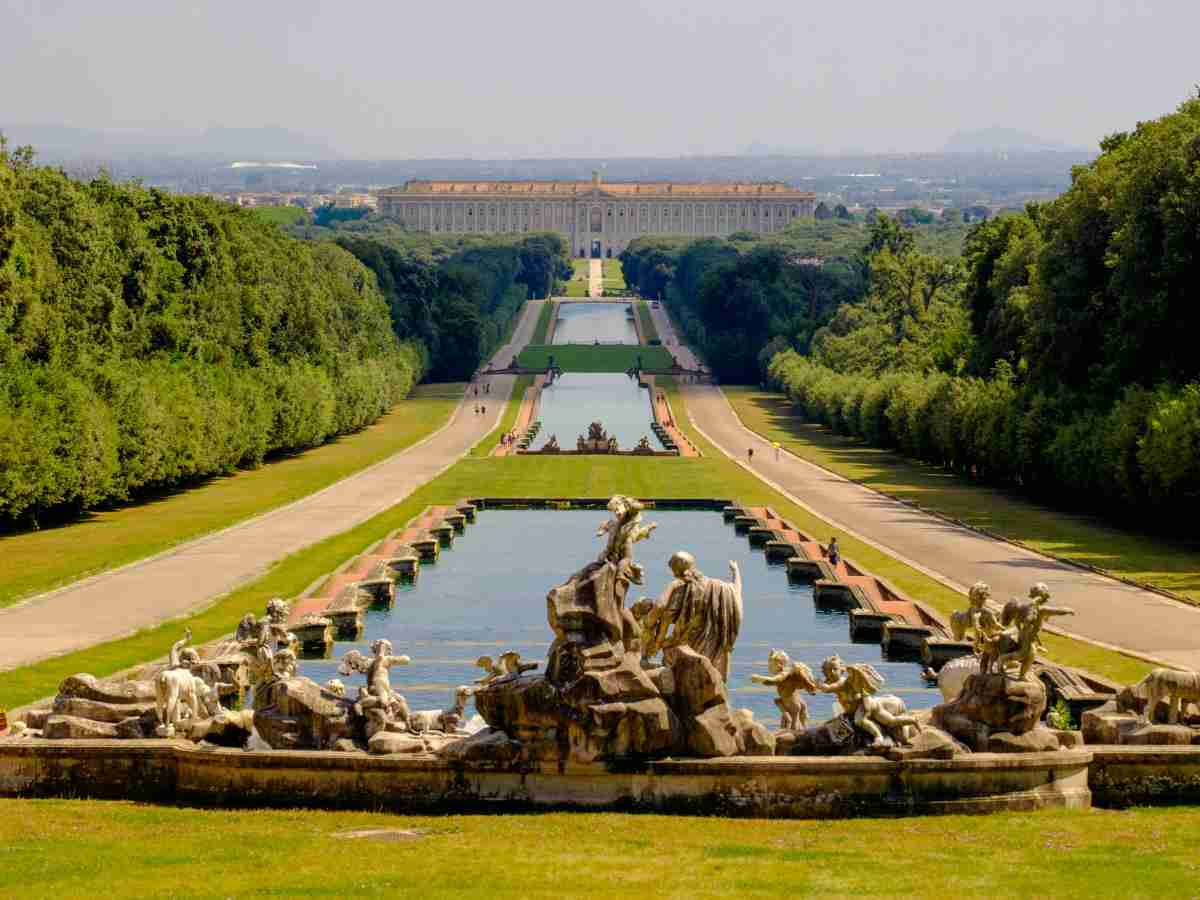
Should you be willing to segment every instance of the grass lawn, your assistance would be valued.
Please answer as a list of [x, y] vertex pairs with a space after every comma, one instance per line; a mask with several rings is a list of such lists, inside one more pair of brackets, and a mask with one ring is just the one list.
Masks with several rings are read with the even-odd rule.
[[[735, 499], [753, 505], [770, 505], [805, 532], [827, 534], [831, 526], [784, 498], [728, 459], [689, 426], [684, 400], [671, 378], [659, 380], [685, 433], [704, 454], [702, 458], [666, 457], [645, 458], [623, 457], [468, 456], [395, 506], [352, 528], [276, 562], [262, 577], [231, 592], [200, 613], [88, 649], [0, 674], [0, 708], [21, 706], [53, 694], [64, 677], [84, 670], [100, 677], [164, 655], [185, 625], [191, 625], [197, 644], [231, 633], [245, 611], [259, 612], [272, 597], [294, 597], [312, 583], [420, 513], [426, 506], [474, 496], [515, 497], [607, 497], [620, 492], [642, 497]], [[908, 593], [945, 613], [963, 607], [965, 597], [850, 535], [839, 535], [844, 554]], [[1136, 682], [1152, 667], [1140, 661], [1075, 640], [1043, 634], [1050, 658], [1094, 671], [1122, 683]], [[499, 438], [499, 427], [476, 446], [490, 448]], [[514, 392], [504, 419], [510, 424], [520, 393]]]
[[589, 278], [590, 266], [590, 259], [584, 258], [572, 258], [573, 279], [581, 279], [586, 284]]
[[551, 324], [557, 314], [557, 302], [547, 301], [542, 304], [537, 321], [530, 339], [530, 344], [544, 344]]
[[[0, 893], [11, 896], [218, 897], [258, 895], [355, 897], [382, 896], [463, 897], [465, 886], [489, 898], [617, 897], [946, 896], [1086, 898], [1194, 896], [1196, 889], [1195, 841], [1200, 835], [1200, 809], [1054, 811], [898, 819], [802, 821], [573, 813], [526, 815], [420, 816], [310, 810], [220, 810], [151, 806], [118, 801], [0, 800], [0, 848], [7, 850], [0, 871]], [[388, 829], [414, 832], [394, 839], [337, 837], [343, 832]]]
[[635, 345], [548, 345], [532, 342], [520, 353], [519, 362], [523, 367], [544, 368], [548, 363], [549, 356], [553, 355], [557, 364], [566, 372], [624, 372], [635, 365], [640, 355], [645, 368], [670, 368], [672, 355], [664, 348]]
[[602, 264], [602, 285], [605, 290], [615, 290], [626, 291], [627, 287], [620, 261], [615, 259], [603, 259]]
[[784, 395], [741, 386], [722, 386], [744, 425], [768, 439], [780, 442], [797, 455], [885, 493], [1019, 541], [1041, 551], [1091, 564], [1107, 571], [1169, 589], [1200, 602], [1200, 545], [1127, 530], [1085, 515], [1043, 507], [1019, 495], [969, 481], [961, 476], [832, 433], [827, 427], [803, 422]]
[[589, 296], [588, 289], [588, 281], [573, 280], [567, 282], [563, 296], [570, 298], [586, 298]]
[[638, 316], [644, 342], [649, 343], [650, 341], [659, 339], [659, 334], [655, 325], [649, 308], [646, 301], [638, 300], [633, 302]]
[[151, 555], [303, 497], [387, 457], [429, 435], [444, 424], [463, 393], [463, 384], [417, 386], [412, 395], [370, 427], [305, 452], [270, 462], [257, 469], [242, 471], [115, 509], [89, 512], [67, 524], [0, 536], [0, 606]]
[[250, 210], [254, 216], [269, 223], [284, 226], [289, 226], [305, 218], [308, 214], [306, 210], [296, 207], [257, 207]]

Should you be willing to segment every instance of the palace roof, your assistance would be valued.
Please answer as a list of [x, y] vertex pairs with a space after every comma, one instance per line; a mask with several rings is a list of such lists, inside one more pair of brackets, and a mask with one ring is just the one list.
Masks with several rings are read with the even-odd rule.
[[815, 195], [778, 182], [743, 183], [739, 182], [605, 182], [599, 185], [591, 181], [443, 181], [411, 180], [402, 185], [379, 192], [388, 195], [404, 194], [473, 196], [482, 195], [573, 197], [594, 194], [623, 197], [714, 196], [763, 197], [780, 199], [811, 198]]

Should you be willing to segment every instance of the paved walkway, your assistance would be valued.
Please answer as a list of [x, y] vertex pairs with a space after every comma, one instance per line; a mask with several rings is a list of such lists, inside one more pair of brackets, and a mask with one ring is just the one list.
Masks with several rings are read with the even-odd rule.
[[598, 259], [589, 259], [589, 279], [588, 296], [598, 298], [603, 296], [603, 283], [602, 260]]
[[[1011, 596], [1025, 596], [1031, 583], [1047, 583], [1057, 604], [1072, 607], [1077, 615], [1052, 623], [1064, 632], [1200, 671], [1200, 610], [941, 520], [782, 451], [777, 454], [767, 441], [744, 427], [722, 391], [710, 385], [683, 386], [690, 420], [711, 442], [737, 462], [843, 532], [850, 533], [964, 593], [969, 585], [980, 580], [990, 584], [994, 598], [1002, 602]], [[696, 363], [688, 348], [680, 346], [662, 309], [652, 310], [659, 333], [684, 366]], [[747, 449], [754, 448], [753, 463], [747, 461]]]
[[[464, 398], [445, 426], [423, 441], [303, 499], [231, 527], [181, 545], [159, 555], [75, 583], [0, 611], [0, 671], [111, 640], [193, 611], [264, 573], [278, 559], [353, 527], [398, 502], [458, 460], [499, 423], [514, 382], [513, 376], [492, 376], [483, 416], [474, 413], [475, 396]], [[530, 339], [543, 301], [530, 301], [511, 341], [492, 357], [496, 366], [505, 365]]]

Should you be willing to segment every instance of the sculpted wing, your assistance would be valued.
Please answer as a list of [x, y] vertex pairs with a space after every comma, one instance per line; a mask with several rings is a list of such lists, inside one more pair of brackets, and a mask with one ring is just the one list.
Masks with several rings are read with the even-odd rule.
[[339, 674], [347, 676], [357, 673], [364, 674], [368, 672], [371, 661], [369, 657], [356, 650], [350, 650], [343, 657], [338, 668]]
[[851, 664], [847, 669], [847, 678], [850, 685], [857, 690], [865, 694], [875, 693], [884, 683], [884, 677], [867, 663]]

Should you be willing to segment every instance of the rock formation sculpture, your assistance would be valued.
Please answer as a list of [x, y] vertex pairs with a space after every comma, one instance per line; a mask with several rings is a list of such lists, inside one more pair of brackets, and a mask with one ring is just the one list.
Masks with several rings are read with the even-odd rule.
[[618, 444], [615, 437], [610, 437], [599, 422], [594, 422], [589, 425], [587, 436], [580, 435], [577, 439], [577, 453], [613, 453], [618, 451]]
[[817, 683], [808, 667], [802, 662], [793, 662], [784, 650], [772, 649], [768, 658], [768, 676], [753, 674], [749, 677], [753, 682], [776, 687], [778, 696], [774, 703], [781, 711], [780, 730], [797, 730], [807, 726], [807, 704], [799, 695], [802, 690], [812, 693], [817, 690]]
[[607, 506], [613, 516], [596, 531], [606, 542], [596, 561], [589, 563], [547, 594], [547, 621], [554, 635], [543, 675], [484, 665], [488, 673], [475, 693], [476, 708], [491, 728], [445, 751], [455, 759], [495, 754], [500, 758], [593, 760], [598, 758], [649, 757], [673, 753], [703, 756], [774, 752], [774, 738], [748, 711], [730, 709], [724, 675], [713, 660], [727, 667], [741, 612], [740, 585], [705, 580], [688, 554], [677, 554], [672, 566], [677, 579], [663, 594], [662, 608], [670, 619], [655, 652], [667, 645], [661, 666], [650, 662], [646, 639], [656, 633], [646, 625], [658, 605], [642, 599], [631, 610], [624, 605], [630, 584], [642, 584], [644, 571], [632, 558], [634, 546], [651, 535], [655, 525], [642, 523], [643, 505], [630, 497], [614, 496]]

